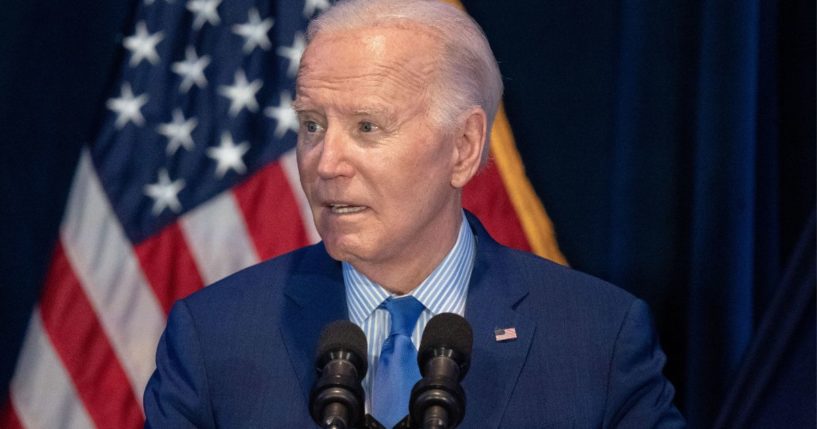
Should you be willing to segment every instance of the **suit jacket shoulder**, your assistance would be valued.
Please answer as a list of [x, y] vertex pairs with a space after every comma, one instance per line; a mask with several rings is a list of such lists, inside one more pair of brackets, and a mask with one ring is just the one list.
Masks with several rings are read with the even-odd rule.
[[253, 266], [230, 276], [178, 302], [172, 310], [157, 350], [157, 367], [146, 388], [144, 399], [147, 427], [202, 428], [227, 427], [314, 427], [308, 412], [308, 386], [312, 385], [315, 341], [324, 325], [334, 320], [346, 318], [345, 297], [342, 278], [336, 261], [331, 260], [320, 245], [314, 245]]
[[[504, 247], [494, 242], [478, 223], [471, 221], [477, 237], [478, 252], [469, 292], [466, 314], [474, 329], [474, 348], [471, 371], [465, 381], [469, 409], [463, 427], [470, 427], [480, 422], [486, 427], [518, 428], [537, 427], [682, 427], [683, 419], [672, 404], [674, 390], [662, 374], [665, 357], [658, 344], [646, 304], [625, 291], [601, 280], [529, 254]], [[515, 328], [516, 339], [496, 341], [496, 329]]]
[[308, 282], [313, 278], [337, 279], [334, 270], [337, 262], [328, 257], [321, 243], [304, 247], [272, 259], [267, 260], [234, 273], [181, 300], [195, 310], [210, 313], [216, 311], [220, 314], [244, 314], [254, 307], [279, 303], [289, 292], [297, 287], [295, 283]]

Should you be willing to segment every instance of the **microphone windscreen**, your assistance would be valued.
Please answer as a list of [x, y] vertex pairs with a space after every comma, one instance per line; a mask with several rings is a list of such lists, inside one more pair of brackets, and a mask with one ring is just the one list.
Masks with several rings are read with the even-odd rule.
[[442, 347], [451, 349], [469, 360], [470, 358], [473, 342], [473, 334], [470, 325], [465, 318], [453, 313], [441, 313], [430, 319], [424, 330], [418, 355], [424, 355], [428, 352], [436, 348]]
[[336, 351], [340, 349], [350, 352], [356, 355], [357, 359], [361, 360], [363, 367], [361, 372], [365, 374], [367, 365], [367, 341], [364, 332], [356, 325], [350, 321], [346, 320], [337, 320], [325, 326], [319, 338], [316, 353], [316, 361], [321, 361], [328, 353]]

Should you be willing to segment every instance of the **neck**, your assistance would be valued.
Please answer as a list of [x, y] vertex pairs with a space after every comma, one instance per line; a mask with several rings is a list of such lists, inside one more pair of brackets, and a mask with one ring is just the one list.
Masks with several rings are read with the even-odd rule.
[[388, 291], [397, 295], [403, 295], [412, 291], [424, 281], [442, 261], [455, 245], [462, 220], [462, 211], [460, 208], [445, 225], [443, 229], [433, 234], [434, 240], [416, 243], [409, 253], [414, 256], [390, 265], [381, 263], [375, 264], [352, 264], [356, 269], [368, 278], [380, 285]]

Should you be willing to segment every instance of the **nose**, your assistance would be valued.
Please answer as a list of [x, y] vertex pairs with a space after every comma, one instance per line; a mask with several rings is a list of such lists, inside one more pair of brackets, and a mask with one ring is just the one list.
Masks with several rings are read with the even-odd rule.
[[318, 160], [317, 171], [318, 175], [323, 179], [330, 179], [338, 177], [351, 177], [354, 172], [349, 153], [352, 142], [349, 136], [348, 136], [336, 127], [328, 127], [323, 140], [321, 152]]

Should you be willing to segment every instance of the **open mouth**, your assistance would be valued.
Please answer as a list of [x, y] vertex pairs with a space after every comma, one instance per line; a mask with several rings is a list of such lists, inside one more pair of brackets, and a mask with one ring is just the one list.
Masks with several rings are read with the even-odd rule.
[[364, 206], [359, 206], [343, 204], [329, 204], [328, 206], [333, 214], [351, 214], [361, 212], [367, 208]]

